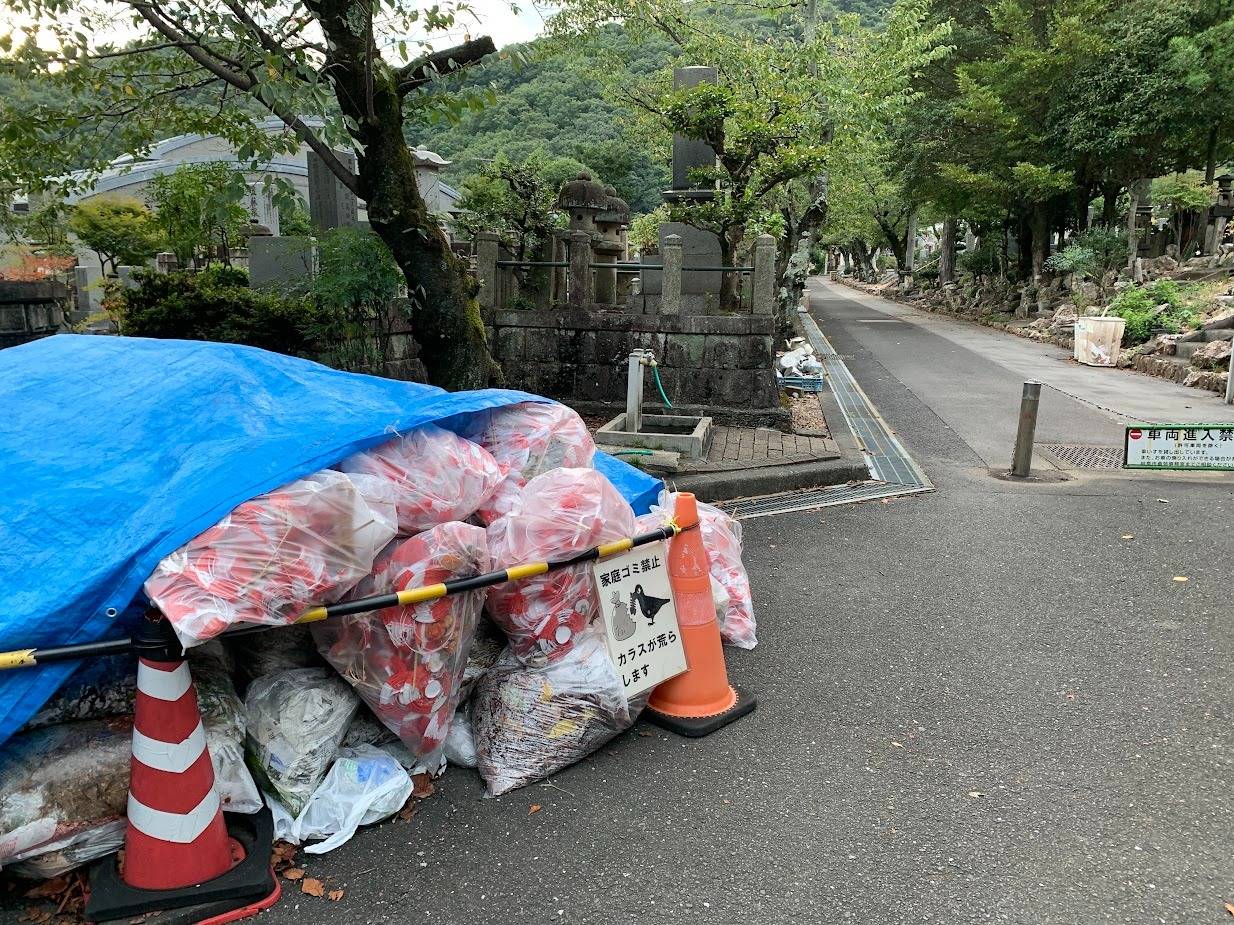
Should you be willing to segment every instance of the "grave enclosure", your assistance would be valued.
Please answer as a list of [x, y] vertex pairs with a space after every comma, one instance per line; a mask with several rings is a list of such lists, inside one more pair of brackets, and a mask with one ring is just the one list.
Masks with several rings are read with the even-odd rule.
[[[739, 277], [740, 305], [723, 312], [719, 305], [722, 272], [719, 242], [712, 233], [675, 222], [660, 226], [658, 253], [630, 261], [626, 235], [630, 212], [626, 203], [585, 173], [563, 186], [557, 204], [569, 221], [535, 257], [518, 261], [495, 234], [477, 234], [473, 247], [480, 305], [493, 352], [505, 373], [507, 385], [566, 401], [579, 409], [607, 413], [625, 401], [628, 355], [637, 348], [654, 352], [662, 385], [677, 412], [711, 415], [729, 424], [783, 424], [789, 415], [780, 405], [774, 370], [776, 322], [776, 245], [771, 235], [757, 238], [748, 265], [729, 269]], [[673, 188], [664, 192], [666, 201], [703, 200], [715, 192], [690, 185], [693, 168], [714, 166], [715, 152], [696, 139], [674, 138]], [[713, 68], [681, 68], [676, 76], [679, 87], [716, 79]], [[659, 393], [649, 379], [647, 407], [662, 410]]]

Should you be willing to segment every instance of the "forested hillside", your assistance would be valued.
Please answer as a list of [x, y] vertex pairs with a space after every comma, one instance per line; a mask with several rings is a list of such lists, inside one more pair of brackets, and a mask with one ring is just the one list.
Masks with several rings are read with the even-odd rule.
[[[455, 184], [500, 153], [516, 162], [538, 147], [553, 155], [570, 156], [592, 167], [604, 181], [613, 184], [635, 213], [651, 211], [661, 202], [660, 193], [669, 182], [667, 138], [658, 147], [634, 136], [630, 129], [632, 114], [607, 98], [589, 71], [589, 61], [542, 39], [506, 49], [517, 53], [467, 74], [459, 86], [480, 89], [491, 85], [495, 97], [481, 109], [466, 112], [458, 123], [422, 120], [414, 125], [412, 142], [429, 148], [454, 162], [446, 174]], [[611, 49], [630, 62], [629, 69], [637, 73], [652, 73], [671, 59], [673, 48], [667, 40], [657, 39], [636, 44], [629, 41], [618, 26], [610, 28]], [[730, 8], [723, 14], [733, 29], [767, 33], [800, 28], [803, 11], [792, 6], [767, 15], [751, 7], [736, 13]], [[873, 23], [891, 5], [890, 0], [825, 0], [820, 5], [821, 17], [850, 11]]]

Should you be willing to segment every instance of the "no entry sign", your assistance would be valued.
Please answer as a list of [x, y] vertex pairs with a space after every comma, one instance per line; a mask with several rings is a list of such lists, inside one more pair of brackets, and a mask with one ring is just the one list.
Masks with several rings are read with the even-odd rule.
[[1125, 434], [1124, 468], [1136, 469], [1211, 470], [1234, 470], [1234, 424], [1171, 424], [1167, 425], [1137, 425], [1126, 427]]

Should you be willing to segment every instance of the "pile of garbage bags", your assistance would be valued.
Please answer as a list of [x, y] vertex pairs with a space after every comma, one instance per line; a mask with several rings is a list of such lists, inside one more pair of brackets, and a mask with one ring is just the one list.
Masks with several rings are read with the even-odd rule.
[[[292, 626], [312, 606], [469, 578], [502, 567], [566, 556], [661, 525], [673, 507], [671, 494], [642, 519], [592, 463], [596, 450], [584, 421], [563, 405], [527, 403], [451, 419], [451, 429], [428, 424], [238, 506], [219, 522], [164, 559], [145, 583], [146, 595], [167, 617], [188, 650], [220, 796], [228, 812], [254, 812], [267, 803], [274, 814], [278, 836], [297, 843], [324, 838], [307, 851], [331, 850], [363, 826], [397, 813], [412, 791], [411, 774], [440, 774], [448, 762], [477, 769], [492, 796], [541, 780], [586, 756], [634, 723], [646, 699], [628, 699], [607, 651], [590, 563], [416, 604]], [[4, 749], [0, 761], [0, 865], [30, 876], [53, 876], [119, 848], [123, 840], [135, 687], [133, 660], [128, 656], [89, 661]], [[749, 648], [757, 642], [738, 524], [714, 507], [699, 504], [704, 544], [710, 555], [717, 614], [725, 642]], [[256, 624], [274, 629], [235, 635], [226, 631]]]

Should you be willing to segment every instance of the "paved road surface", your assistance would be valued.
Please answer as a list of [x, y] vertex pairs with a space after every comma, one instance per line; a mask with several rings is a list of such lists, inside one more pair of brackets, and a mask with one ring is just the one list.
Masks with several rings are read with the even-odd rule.
[[[1010, 416], [1026, 371], [1020, 341], [836, 290], [817, 290], [813, 312], [858, 379], [939, 488], [932, 494], [746, 522], [748, 558], [761, 624], [758, 650], [731, 654], [731, 674], [761, 696], [755, 715], [705, 740], [687, 741], [643, 726], [543, 786], [485, 801], [474, 773], [453, 770], [413, 820], [371, 829], [337, 852], [308, 862], [309, 872], [347, 890], [341, 903], [295, 895], [262, 919], [270, 925], [311, 922], [536, 923], [1059, 923], [1221, 923], [1234, 893], [1234, 783], [1231, 777], [1234, 616], [1230, 606], [1234, 477], [1085, 476], [1061, 483], [1020, 485], [990, 477], [1010, 454]], [[1090, 405], [1053, 391], [1042, 409], [1042, 439], [1114, 443], [1117, 421]], [[1206, 396], [1146, 382], [1141, 390], [1120, 386], [1099, 405], [1193, 401], [1197, 417], [1213, 417]]]

